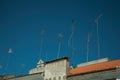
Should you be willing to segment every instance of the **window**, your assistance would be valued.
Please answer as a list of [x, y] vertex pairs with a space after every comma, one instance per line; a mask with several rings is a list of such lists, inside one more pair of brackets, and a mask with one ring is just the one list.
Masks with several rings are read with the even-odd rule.
[[63, 80], [66, 80], [66, 76], [63, 76]]
[[54, 77], [53, 80], [56, 80], [56, 77]]
[[61, 80], [61, 76], [60, 77], [59, 75], [58, 80]]
[[48, 79], [51, 80], [51, 78]]

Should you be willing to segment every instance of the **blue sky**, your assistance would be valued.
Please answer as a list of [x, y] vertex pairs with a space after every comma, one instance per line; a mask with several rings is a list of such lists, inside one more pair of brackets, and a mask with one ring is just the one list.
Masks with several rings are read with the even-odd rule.
[[[58, 46], [58, 34], [62, 32], [63, 36], [60, 53], [60, 57], [67, 56], [69, 56], [70, 60], [70, 63], [74, 65], [81, 63], [86, 62], [86, 56], [87, 48], [86, 50], [87, 35], [89, 31], [91, 33], [89, 45], [89, 61], [97, 59], [97, 36], [96, 23], [95, 25], [94, 20], [98, 15], [102, 15], [102, 16], [99, 21], [99, 30], [100, 54], [100, 58], [109, 57], [107, 58], [114, 59], [119, 59], [120, 57], [120, 36], [119, 38], [120, 30], [120, 1], [118, 0], [0, 0], [0, 75], [5, 74], [14, 74], [18, 75], [23, 74], [27, 74], [29, 70], [30, 69], [35, 67], [39, 59], [40, 59], [41, 31], [44, 30], [45, 32], [43, 43], [42, 51], [42, 58], [45, 62], [46, 60], [46, 54], [48, 55], [47, 60], [51, 60], [57, 58]], [[76, 20], [75, 21], [75, 29], [73, 38], [74, 46], [74, 47], [77, 51], [74, 55], [74, 60], [70, 59], [72, 58], [72, 54], [71, 49], [68, 45], [68, 40], [71, 34], [72, 19]], [[9, 48], [13, 49], [12, 50], [12, 54], [8, 53]], [[7, 64], [9, 64], [8, 65], [7, 69], [5, 69]]]

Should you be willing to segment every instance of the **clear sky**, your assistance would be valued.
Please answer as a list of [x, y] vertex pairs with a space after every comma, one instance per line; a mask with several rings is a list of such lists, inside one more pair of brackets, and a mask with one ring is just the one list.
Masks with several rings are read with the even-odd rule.
[[[120, 0], [0, 0], [0, 75], [5, 74], [14, 74], [18, 75], [23, 74], [27, 74], [29, 70], [30, 69], [36, 67], [36, 64], [40, 58], [40, 52], [42, 53], [42, 59], [45, 61], [55, 59], [57, 58], [58, 48], [59, 43], [58, 42], [58, 34], [61, 33], [63, 34], [62, 42], [61, 46], [60, 55], [59, 57], [68, 56], [70, 59], [70, 64], [76, 65], [80, 63], [86, 62], [87, 45], [87, 36], [89, 31], [90, 33], [89, 52], [89, 56], [88, 60], [90, 61], [93, 60], [98, 59], [97, 44], [97, 29], [96, 25], [94, 21], [97, 16], [102, 15], [99, 21], [98, 28], [99, 26], [99, 32], [100, 54], [100, 58], [109, 57], [107, 58], [114, 59], [120, 59]], [[75, 21], [75, 28], [73, 38], [73, 42], [74, 48], [78, 51], [74, 53], [74, 60], [72, 60], [72, 52], [71, 47], [68, 47], [68, 41], [71, 34], [72, 23], [72, 19], [76, 20]], [[41, 33], [44, 29], [45, 33], [44, 31], [44, 36], [43, 45], [41, 51], [40, 50], [41, 40]], [[8, 48], [12, 48], [12, 53], [8, 53]], [[46, 56], [47, 54], [47, 58], [46, 60]]]

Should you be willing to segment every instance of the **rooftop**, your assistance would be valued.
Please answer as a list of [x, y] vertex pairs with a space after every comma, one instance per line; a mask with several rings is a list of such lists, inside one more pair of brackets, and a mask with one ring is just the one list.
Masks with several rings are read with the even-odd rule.
[[74, 68], [70, 70], [70, 74], [73, 75], [77, 74], [90, 72], [95, 71], [103, 70], [107, 69], [116, 68], [118, 66], [120, 66], [120, 60], [114, 60], [112, 61], [107, 61], [99, 63], [93, 64], [88, 65], [75, 68]]
[[95, 64], [103, 62], [106, 62], [110, 60], [107, 58], [101, 58], [103, 59], [99, 59], [87, 62], [83, 63], [77, 65], [77, 67], [87, 66], [88, 65]]

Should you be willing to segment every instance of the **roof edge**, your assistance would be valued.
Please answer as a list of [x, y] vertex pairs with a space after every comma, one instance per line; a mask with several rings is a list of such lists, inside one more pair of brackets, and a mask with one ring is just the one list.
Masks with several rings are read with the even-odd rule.
[[68, 61], [69, 61], [69, 57], [65, 56], [64, 57], [58, 58], [45, 62], [45, 64], [47, 64], [53, 62], [54, 62], [65, 59]]

